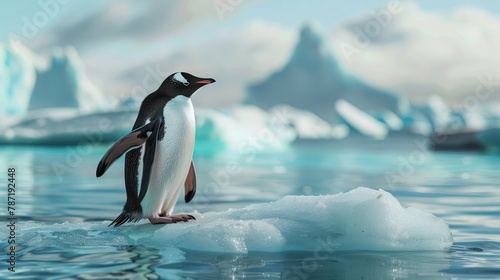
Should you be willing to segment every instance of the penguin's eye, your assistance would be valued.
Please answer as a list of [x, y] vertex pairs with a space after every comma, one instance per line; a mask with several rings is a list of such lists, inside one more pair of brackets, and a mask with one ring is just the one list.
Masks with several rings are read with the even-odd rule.
[[190, 84], [190, 83], [186, 81], [187, 82], [183, 82], [184, 87], [185, 86], [189, 86]]

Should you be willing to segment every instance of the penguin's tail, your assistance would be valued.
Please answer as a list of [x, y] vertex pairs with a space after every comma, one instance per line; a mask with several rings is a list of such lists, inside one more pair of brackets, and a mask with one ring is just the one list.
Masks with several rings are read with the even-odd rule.
[[114, 227], [117, 227], [123, 225], [124, 223], [131, 222], [136, 222], [142, 219], [142, 215], [140, 213], [134, 212], [129, 212], [123, 211], [115, 220], [108, 225], [108, 227], [114, 225]]
[[124, 206], [121, 214], [112, 222], [108, 226], [108, 227], [114, 225], [114, 227], [117, 227], [124, 224], [124, 223], [131, 222], [136, 222], [142, 219], [143, 218], [141, 205], [130, 200], [127, 200], [127, 201]]

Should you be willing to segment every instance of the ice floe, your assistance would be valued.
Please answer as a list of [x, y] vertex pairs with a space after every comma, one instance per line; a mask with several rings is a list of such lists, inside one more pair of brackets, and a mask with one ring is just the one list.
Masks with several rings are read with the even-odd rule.
[[[164, 225], [152, 225], [145, 221], [135, 224], [129, 224], [116, 228], [106, 227], [111, 221], [95, 222], [67, 222], [54, 224], [28, 221], [18, 222], [17, 241], [24, 246], [67, 246], [106, 245], [142, 245], [160, 247], [175, 247], [180, 249], [213, 252], [246, 253], [254, 251], [278, 252], [291, 250], [312, 251], [368, 250], [381, 251], [440, 251], [449, 249], [453, 243], [452, 233], [445, 221], [427, 212], [411, 207], [403, 207], [395, 197], [383, 190], [376, 190], [360, 187], [345, 193], [317, 196], [287, 196], [274, 202], [250, 205], [243, 208], [218, 212], [192, 213], [198, 220], [188, 222]], [[8, 227], [0, 227], [0, 240], [6, 240], [8, 233]]]

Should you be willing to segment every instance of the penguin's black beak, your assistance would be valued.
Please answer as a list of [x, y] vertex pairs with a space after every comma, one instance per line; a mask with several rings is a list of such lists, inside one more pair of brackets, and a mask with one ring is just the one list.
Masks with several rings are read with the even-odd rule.
[[208, 79], [202, 79], [194, 83], [198, 84], [202, 84], [204, 85], [206, 84], [210, 84], [216, 82], [215, 80], [211, 78], [206, 78]]

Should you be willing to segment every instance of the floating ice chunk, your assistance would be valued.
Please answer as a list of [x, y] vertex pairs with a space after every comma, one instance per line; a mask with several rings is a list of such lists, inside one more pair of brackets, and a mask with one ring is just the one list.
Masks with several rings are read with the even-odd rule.
[[384, 109], [386, 110], [381, 110], [381, 111], [374, 114], [373, 114], [375, 118], [385, 124], [390, 130], [395, 131], [399, 131], [403, 128], [404, 124], [402, 120], [394, 113], [392, 111], [388, 110]]
[[388, 133], [388, 129], [381, 123], [363, 111], [344, 100], [340, 99], [335, 104], [335, 108], [338, 114], [350, 125], [355, 129], [361, 133], [370, 137], [377, 139], [385, 139]]
[[463, 116], [465, 128], [473, 130], [482, 130], [486, 129], [488, 125], [487, 121], [483, 115], [478, 111], [464, 111], [466, 112], [461, 112], [462, 118]]
[[412, 133], [423, 135], [430, 135], [432, 132], [432, 125], [430, 121], [420, 110], [414, 108], [402, 117], [404, 125], [404, 129]]
[[422, 110], [423, 114], [429, 119], [433, 127], [434, 132], [445, 129], [451, 123], [452, 117], [452, 112], [441, 97], [437, 96], [433, 96], [428, 99], [428, 101], [423, 105]]
[[196, 133], [196, 145], [200, 147], [208, 142], [212, 149], [217, 147], [227, 149], [240, 149], [251, 141], [257, 141], [259, 148], [264, 149], [279, 149], [287, 147], [289, 143], [293, 141], [296, 135], [289, 127], [281, 126], [277, 126], [273, 120], [273, 116], [259, 108], [254, 106], [237, 106], [223, 112], [207, 108], [199, 108], [195, 109], [197, 130]]
[[[243, 253], [254, 251], [278, 252], [292, 250], [315, 251], [359, 250], [402, 251], [437, 250], [445, 250], [451, 247], [453, 240], [450, 230], [446, 222], [429, 213], [410, 207], [402, 207], [397, 199], [383, 190], [375, 190], [361, 187], [348, 192], [334, 195], [312, 196], [287, 196], [275, 202], [250, 205], [241, 209], [231, 209], [223, 212], [193, 213], [197, 220], [186, 223], [163, 225], [152, 225], [144, 221], [138, 224], [127, 224], [118, 228], [107, 228], [110, 221], [98, 222], [67, 222], [60, 224], [49, 224], [37, 222], [21, 222], [17, 234], [18, 242], [26, 246], [72, 246], [95, 245], [134, 245], [138, 244], [159, 247], [171, 247], [201, 251]], [[0, 240], [6, 240], [9, 227], [0, 227]]]
[[6, 133], [0, 134], [0, 144], [33, 144], [56, 145], [75, 145], [91, 143], [108, 142], [114, 141], [125, 134], [129, 132], [137, 115], [137, 112], [126, 110], [120, 110], [82, 114], [79, 109], [69, 108], [52, 108], [50, 109], [42, 109], [34, 111], [29, 111], [25, 116], [14, 118], [10, 118], [8, 125], [2, 128]]
[[277, 117], [276, 119], [282, 124], [292, 126], [296, 131], [298, 138], [303, 139], [341, 139], [346, 137], [349, 133], [349, 129], [346, 125], [340, 124], [336, 125], [332, 125], [310, 111], [298, 109], [288, 105], [282, 104], [274, 107], [270, 110], [270, 114]]

